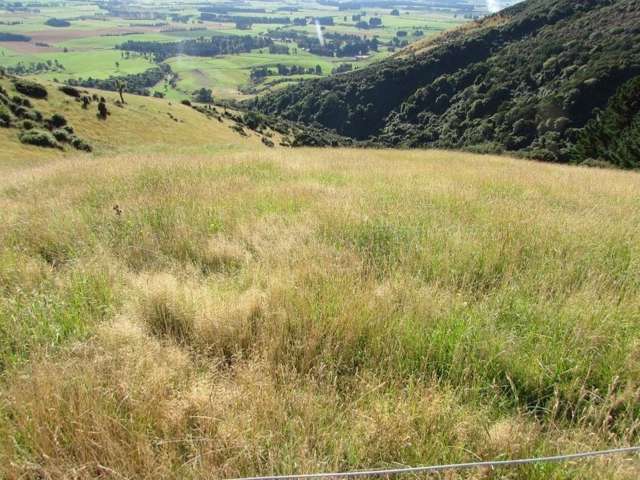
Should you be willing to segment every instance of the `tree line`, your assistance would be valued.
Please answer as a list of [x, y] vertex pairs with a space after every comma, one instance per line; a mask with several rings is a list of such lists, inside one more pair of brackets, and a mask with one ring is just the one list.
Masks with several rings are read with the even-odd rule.
[[273, 40], [267, 37], [230, 35], [228, 36], [213, 36], [209, 38], [202, 37], [198, 39], [193, 39], [174, 42], [136, 41], [130, 40], [116, 47], [121, 50], [153, 55], [157, 62], [161, 62], [168, 58], [183, 54], [186, 55], [204, 57], [211, 57], [219, 55], [244, 53], [249, 52], [254, 49], [267, 47], [273, 44]]

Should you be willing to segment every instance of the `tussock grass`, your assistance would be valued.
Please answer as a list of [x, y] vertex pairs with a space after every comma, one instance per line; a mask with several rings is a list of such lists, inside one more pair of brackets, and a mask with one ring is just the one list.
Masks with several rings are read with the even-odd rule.
[[[307, 149], [190, 157], [115, 156], [107, 162], [67, 160], [7, 177], [0, 186], [0, 367], [0, 477], [92, 478], [108, 475], [132, 478], [210, 478], [525, 456], [638, 443], [640, 432], [640, 254], [640, 178], [635, 173], [582, 169], [455, 153]], [[506, 474], [516, 478], [638, 478], [638, 463], [621, 457], [576, 464], [522, 467]], [[468, 472], [456, 478], [494, 478], [490, 472]]]

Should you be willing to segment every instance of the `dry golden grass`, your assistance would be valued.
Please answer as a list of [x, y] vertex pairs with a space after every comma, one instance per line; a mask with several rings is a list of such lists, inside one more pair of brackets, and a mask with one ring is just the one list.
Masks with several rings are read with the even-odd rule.
[[[92, 145], [95, 151], [91, 154], [82, 154], [69, 147], [65, 152], [25, 145], [18, 140], [19, 130], [0, 128], [0, 172], [24, 169], [28, 165], [39, 166], [50, 161], [68, 157], [76, 157], [83, 160], [121, 153], [135, 154], [142, 152], [146, 154], [185, 155], [204, 152], [213, 153], [266, 148], [260, 142], [260, 136], [249, 131], [244, 138], [230, 128], [235, 123], [225, 118], [221, 122], [211, 119], [187, 106], [165, 100], [125, 94], [126, 105], [120, 107], [116, 105], [118, 93], [87, 89], [82, 89], [106, 98], [110, 115], [106, 121], [96, 117], [97, 105], [94, 101], [87, 110], [81, 108], [81, 103], [59, 91], [56, 84], [44, 82], [50, 96], [45, 100], [30, 99], [33, 107], [48, 117], [55, 113], [62, 114], [74, 128], [78, 136]], [[12, 97], [17, 93], [9, 79], [0, 77], [0, 83]]]
[[[161, 155], [121, 154], [106, 158], [68, 158], [8, 174], [0, 183], [0, 478], [222, 478], [254, 474], [291, 473], [530, 456], [637, 443], [639, 438], [640, 352], [640, 177], [635, 173], [584, 169], [449, 152], [283, 149], [226, 154]], [[640, 474], [638, 459], [614, 457], [586, 462], [529, 467], [500, 472], [470, 472], [445, 478], [558, 478], [633, 479]]]

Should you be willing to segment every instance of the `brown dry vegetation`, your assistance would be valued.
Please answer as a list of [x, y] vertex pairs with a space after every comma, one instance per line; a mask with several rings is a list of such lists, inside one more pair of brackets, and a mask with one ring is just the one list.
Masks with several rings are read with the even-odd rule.
[[[0, 186], [0, 478], [214, 478], [540, 455], [638, 443], [640, 280], [640, 177], [634, 173], [581, 169], [446, 152], [284, 149], [216, 155], [121, 155], [70, 158], [6, 175]], [[469, 472], [444, 478], [637, 479], [640, 467], [633, 458], [613, 457], [578, 463], [520, 468], [506, 472]]]

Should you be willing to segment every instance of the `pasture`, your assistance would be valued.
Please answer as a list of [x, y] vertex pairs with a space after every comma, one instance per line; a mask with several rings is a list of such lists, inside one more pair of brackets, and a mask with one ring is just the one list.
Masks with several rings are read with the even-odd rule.
[[[56, 59], [64, 66], [65, 72], [38, 72], [37, 75], [50, 80], [64, 81], [82, 78], [104, 79], [142, 73], [153, 66], [153, 59], [119, 59], [121, 52], [116, 50], [117, 46], [129, 40], [152, 42], [166, 42], [224, 35], [267, 35], [273, 30], [288, 31], [316, 38], [316, 27], [310, 19], [320, 17], [332, 17], [334, 25], [323, 26], [324, 35], [335, 33], [370, 38], [377, 37], [384, 45], [360, 58], [350, 57], [335, 58], [298, 49], [298, 54], [277, 59], [265, 49], [261, 54], [255, 51], [197, 59], [174, 57], [165, 62], [176, 68], [177, 80], [165, 91], [164, 82], [147, 87], [174, 99], [190, 98], [195, 88], [210, 88], [218, 98], [247, 98], [247, 92], [268, 90], [273, 83], [294, 82], [305, 76], [273, 79], [254, 86], [250, 80], [251, 68], [276, 64], [309, 66], [322, 65], [323, 75], [330, 75], [333, 67], [341, 63], [352, 63], [356, 68], [389, 55], [391, 42], [399, 31], [407, 31], [408, 35], [399, 40], [414, 41], [459, 25], [465, 19], [451, 12], [423, 10], [401, 11], [399, 16], [389, 15], [389, 9], [374, 9], [368, 12], [360, 10], [339, 10], [335, 7], [303, 4], [297, 5], [262, 2], [249, 2], [245, 7], [265, 11], [259, 14], [253, 13], [233, 12], [233, 18], [254, 17], [307, 18], [311, 24], [305, 26], [253, 23], [247, 28], [240, 28], [232, 21], [204, 21], [199, 19], [200, 12], [192, 6], [181, 6], [180, 15], [174, 13], [176, 4], [169, 1], [156, 5], [151, 10], [142, 3], [131, 7], [133, 13], [115, 13], [89, 1], [62, 8], [53, 2], [49, 8], [45, 4], [36, 11], [0, 12], [0, 31], [31, 36], [30, 42], [0, 42], [0, 67], [13, 67], [19, 63], [26, 65]], [[365, 22], [374, 16], [382, 18], [382, 27], [366, 30], [355, 28], [352, 16], [364, 14]], [[49, 18], [63, 18], [69, 21], [70, 27], [58, 28], [44, 24]], [[291, 12], [279, 9], [286, 6], [293, 8]], [[423, 36], [414, 35], [415, 30], [422, 31]], [[295, 49], [295, 42], [288, 46]]]

